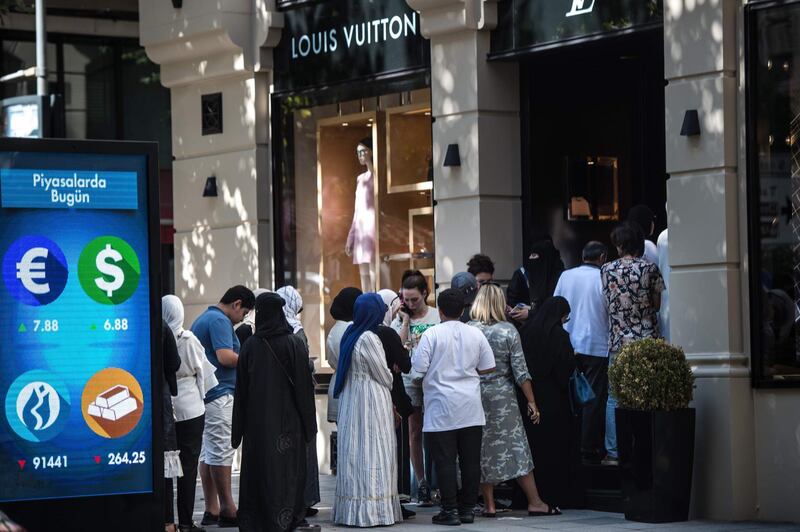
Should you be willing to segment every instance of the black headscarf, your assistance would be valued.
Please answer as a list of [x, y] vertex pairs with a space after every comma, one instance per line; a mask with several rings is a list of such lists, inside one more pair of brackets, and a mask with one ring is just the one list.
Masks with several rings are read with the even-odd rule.
[[353, 317], [355, 301], [363, 292], [359, 289], [354, 287], [346, 287], [341, 290], [333, 300], [330, 309], [331, 316], [336, 320], [347, 322], [353, 321]]
[[[543, 236], [535, 241], [524, 261], [529, 287], [531, 303], [535, 306], [540, 304], [553, 295], [559, 278], [564, 269], [564, 265], [559, 252], [555, 247], [550, 236]], [[539, 255], [537, 259], [530, 259], [531, 254]]]
[[255, 335], [264, 338], [268, 338], [285, 335], [292, 334], [293, 330], [287, 321], [284, 313], [282, 309], [285, 304], [284, 300], [279, 294], [272, 292], [268, 292], [262, 294], [257, 297], [255, 307], [256, 312], [255, 319]]

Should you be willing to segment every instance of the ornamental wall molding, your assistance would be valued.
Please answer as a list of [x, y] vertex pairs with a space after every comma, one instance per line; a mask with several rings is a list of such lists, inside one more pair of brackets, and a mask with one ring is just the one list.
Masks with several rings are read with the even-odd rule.
[[420, 14], [422, 35], [427, 38], [437, 37], [467, 31], [493, 30], [497, 25], [497, 0], [406, 0], [408, 5]]
[[162, 67], [162, 84], [171, 88], [199, 81], [239, 75], [243, 76], [273, 68], [271, 49], [279, 43], [285, 17], [275, 9], [275, 0], [194, 0], [177, 9], [171, 3], [160, 0], [140, 0], [140, 41], [150, 59]]

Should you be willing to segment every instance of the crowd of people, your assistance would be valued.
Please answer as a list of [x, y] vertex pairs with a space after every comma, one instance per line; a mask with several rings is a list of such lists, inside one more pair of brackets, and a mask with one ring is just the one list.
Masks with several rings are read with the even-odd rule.
[[[436, 298], [436, 308], [428, 305], [431, 294], [426, 277], [415, 269], [404, 273], [398, 290], [362, 293], [357, 287], [343, 288], [333, 299], [329, 309], [334, 324], [327, 335], [325, 355], [334, 372], [329, 389], [327, 420], [336, 424], [337, 477], [332, 519], [335, 524], [357, 527], [387, 526], [415, 516], [400, 500], [397, 426], [406, 421], [417, 505], [442, 507], [432, 521], [443, 526], [474, 522], [476, 516], [493, 519], [500, 510], [494, 494], [496, 485], [514, 480], [520, 500], [530, 516], [553, 516], [576, 503], [571, 471], [580, 460], [615, 465], [617, 457], [613, 396], [608, 393], [607, 368], [627, 342], [660, 336], [666, 312], [659, 312], [666, 287], [658, 262], [662, 251], [646, 238], [653, 230], [653, 212], [640, 205], [609, 236], [618, 259], [609, 262], [609, 248], [599, 241], [585, 244], [580, 265], [567, 271], [551, 238], [539, 237], [505, 289], [494, 280], [494, 261], [478, 253]], [[197, 531], [208, 525], [235, 526], [250, 532], [306, 529], [320, 499], [315, 438], [317, 432], [314, 367], [301, 321], [302, 296], [290, 285], [273, 292], [234, 286], [185, 329], [183, 303], [175, 296], [164, 296], [165, 352], [165, 449], [176, 463], [167, 480], [166, 530]], [[577, 409], [570, 395], [570, 378], [582, 371], [596, 393], [596, 400]], [[200, 526], [192, 522], [196, 478], [199, 470], [206, 508]], [[242, 459], [238, 508], [231, 491], [231, 466], [238, 447]], [[177, 478], [178, 526], [174, 525], [172, 478]]]

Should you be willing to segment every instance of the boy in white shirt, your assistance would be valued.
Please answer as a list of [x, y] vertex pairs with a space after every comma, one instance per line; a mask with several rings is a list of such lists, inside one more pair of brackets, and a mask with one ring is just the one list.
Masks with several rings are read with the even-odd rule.
[[[480, 477], [480, 458], [482, 434], [485, 418], [481, 399], [480, 376], [495, 371], [495, 359], [491, 348], [485, 337], [478, 329], [459, 322], [465, 303], [463, 291], [448, 288], [438, 296], [438, 306], [442, 324], [425, 331], [412, 357], [413, 370], [424, 376], [422, 383], [425, 413], [423, 431], [429, 441], [441, 493], [442, 512], [432, 518], [434, 524], [455, 525], [474, 522], [473, 508], [477, 500]], [[457, 486], [456, 461], [460, 464], [462, 488], [459, 493]]]

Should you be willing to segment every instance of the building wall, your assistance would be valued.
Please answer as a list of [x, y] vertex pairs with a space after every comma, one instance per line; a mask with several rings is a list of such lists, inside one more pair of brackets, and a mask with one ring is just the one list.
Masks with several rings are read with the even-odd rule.
[[[666, 142], [670, 236], [672, 340], [685, 348], [698, 380], [694, 404], [698, 411], [693, 516], [727, 520], [751, 519], [800, 521], [800, 506], [795, 502], [800, 480], [800, 393], [796, 391], [753, 391], [750, 384], [745, 206], [743, 38], [741, 28], [744, 0], [665, 0]], [[243, 3], [187, 2], [187, 11], [178, 13], [161, 0], [140, 0], [142, 41], [153, 59], [163, 65], [162, 76], [173, 89], [173, 114], [181, 122], [173, 129], [176, 161], [176, 277], [181, 293], [197, 311], [233, 282], [270, 286], [269, 162], [268, 115], [258, 99], [267, 95], [269, 63], [255, 60], [269, 56], [270, 38], [249, 25], [255, 20], [270, 31], [281, 23], [272, 2], [257, 2], [258, 18]], [[492, 28], [495, 2], [464, 3], [451, 0], [407, 0], [410, 6], [421, 11], [423, 32], [431, 41], [432, 104], [436, 121], [433, 134], [436, 191], [437, 278], [444, 285], [474, 251], [484, 250], [505, 266], [521, 261], [519, 85], [515, 66], [487, 64], [488, 33]], [[200, 94], [211, 91], [223, 91], [227, 136], [209, 140], [196, 134]], [[702, 133], [698, 139], [679, 136], [685, 110], [699, 110]], [[212, 171], [218, 176], [221, 196], [214, 203], [200, 197], [202, 181]], [[460, 144], [462, 167], [443, 170], [441, 163], [448, 144]], [[327, 424], [323, 423], [317, 444], [323, 473], [327, 466]], [[319, 413], [325, 412], [324, 398], [318, 399]], [[511, 271], [500, 271], [498, 278], [508, 277]]]
[[[186, 323], [190, 324], [209, 304], [216, 303], [228, 288], [239, 283], [250, 288], [272, 288], [271, 161], [269, 137], [270, 46], [274, 46], [280, 38], [281, 16], [274, 13], [274, 1], [186, 2], [182, 9], [174, 9], [171, 3], [158, 0], [140, 0], [141, 42], [150, 58], [161, 66], [161, 82], [171, 90], [173, 121], [172, 136], [174, 166], [175, 286], [186, 307]], [[222, 97], [222, 133], [202, 134], [202, 96], [217, 93]], [[203, 197], [203, 190], [208, 177], [216, 177], [218, 197]]]
[[772, 521], [787, 521], [800, 523], [800, 505], [798, 505], [798, 495], [800, 491], [800, 413], [800, 392], [796, 390], [759, 390], [754, 393], [755, 397], [755, 419], [757, 488], [758, 496], [757, 506], [759, 519]]

